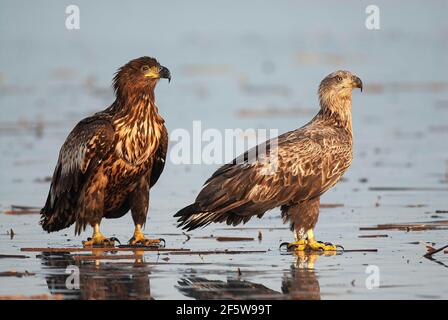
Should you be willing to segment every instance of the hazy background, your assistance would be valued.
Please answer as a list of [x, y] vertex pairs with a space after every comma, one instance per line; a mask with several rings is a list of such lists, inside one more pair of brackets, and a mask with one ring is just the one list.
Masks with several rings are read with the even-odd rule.
[[[323, 202], [346, 204], [343, 209], [324, 210], [318, 228], [326, 241], [340, 240], [351, 246], [374, 246], [395, 247], [383, 239], [373, 244], [356, 238], [361, 225], [389, 222], [403, 222], [428, 219], [424, 212], [447, 208], [448, 154], [448, 36], [447, 1], [297, 1], [8, 1], [0, 0], [0, 205], [4, 208], [15, 205], [43, 206], [60, 147], [69, 132], [80, 119], [110, 105], [114, 99], [110, 83], [116, 69], [131, 59], [145, 55], [153, 56], [172, 71], [172, 82], [160, 81], [156, 91], [157, 104], [169, 130], [180, 128], [191, 130], [193, 120], [202, 120], [202, 128], [276, 128], [281, 133], [304, 125], [318, 110], [316, 91], [321, 78], [338, 69], [348, 69], [364, 80], [365, 92], [353, 94], [353, 115], [355, 159], [343, 182], [323, 197]], [[218, 166], [174, 165], [170, 161], [152, 194], [147, 232], [177, 232], [172, 214], [193, 200], [203, 182]], [[37, 226], [38, 216], [15, 217], [3, 215], [0, 219], [0, 233], [5, 234], [11, 225], [18, 228], [15, 246], [26, 245], [31, 237], [39, 244], [47, 240], [53, 245], [73, 234], [73, 230], [48, 236]], [[127, 237], [133, 232], [131, 216], [104, 223], [105, 231]], [[65, 9], [70, 3], [80, 7], [80, 30], [67, 30]], [[380, 9], [380, 30], [367, 30], [365, 7], [375, 3]], [[396, 193], [374, 192], [371, 187], [427, 187], [435, 190]], [[401, 275], [404, 283], [415, 276], [416, 268], [401, 274], [394, 264], [391, 280]], [[281, 227], [277, 210], [270, 215], [273, 219], [251, 222]], [[417, 236], [418, 240], [443, 239], [446, 233]], [[276, 249], [279, 238], [273, 235], [272, 242], [261, 243]], [[9, 242], [3, 237], [0, 248], [7, 250]], [[289, 231], [282, 231], [283, 241], [290, 237]], [[209, 234], [216, 232], [214, 226], [202, 232]], [[421, 203], [425, 208], [408, 208]], [[396, 295], [411, 293], [398, 290]], [[366, 262], [357, 260], [357, 267]], [[25, 232], [29, 238], [19, 238]], [[381, 208], [374, 206], [380, 200]], [[166, 239], [172, 243], [178, 238]]]

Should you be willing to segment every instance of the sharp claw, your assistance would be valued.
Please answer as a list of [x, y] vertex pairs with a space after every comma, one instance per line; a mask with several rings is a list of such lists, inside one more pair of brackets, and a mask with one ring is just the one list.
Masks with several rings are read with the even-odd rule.
[[279, 245], [279, 250], [284, 251], [303, 251], [310, 252], [315, 251], [313, 252], [330, 253], [335, 253], [338, 251], [344, 251], [344, 247], [340, 245], [335, 245], [329, 242], [318, 241], [314, 240], [308, 240], [303, 243], [299, 241], [288, 243], [290, 242], [284, 242]]
[[306, 248], [306, 244], [304, 243], [298, 243], [294, 242], [290, 243], [288, 242], [284, 242], [280, 244], [279, 249], [280, 250], [282, 250], [283, 247], [286, 247], [286, 251], [290, 252], [291, 251], [304, 251]]
[[118, 242], [120, 245], [121, 243], [118, 238], [114, 237], [112, 237], [108, 239], [109, 241], [114, 242]]
[[286, 242], [284, 242], [280, 244], [279, 249], [280, 250], [282, 250], [283, 247], [286, 247], [286, 251], [288, 251], [290, 246], [290, 243]]
[[156, 246], [165, 247], [166, 243], [167, 242], [163, 239], [162, 238], [158, 239], [150, 239], [144, 238], [137, 240], [134, 236], [129, 240], [128, 244], [131, 246]]
[[83, 246], [86, 247], [95, 247], [99, 248], [104, 247], [115, 247], [115, 241], [120, 242], [117, 238], [113, 237], [109, 238], [105, 238], [97, 242], [95, 242], [95, 240], [89, 237], [86, 241], [82, 241]]

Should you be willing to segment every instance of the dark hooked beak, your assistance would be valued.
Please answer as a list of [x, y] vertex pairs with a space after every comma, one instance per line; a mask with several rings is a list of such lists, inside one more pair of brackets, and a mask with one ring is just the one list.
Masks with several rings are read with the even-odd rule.
[[359, 78], [355, 76], [354, 75], [353, 83], [353, 87], [356, 88], [360, 88], [360, 89], [362, 93], [363, 88], [363, 84], [360, 78]]
[[171, 79], [171, 75], [169, 69], [163, 66], [160, 66], [161, 70], [160, 68], [159, 74], [160, 78], [163, 78], [168, 79], [169, 83]]

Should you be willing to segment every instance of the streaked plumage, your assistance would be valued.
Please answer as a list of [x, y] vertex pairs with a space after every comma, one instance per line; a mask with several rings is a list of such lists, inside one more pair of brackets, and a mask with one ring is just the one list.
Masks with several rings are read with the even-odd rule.
[[156, 183], [164, 168], [168, 139], [167, 130], [155, 104], [154, 89], [160, 78], [170, 78], [169, 71], [152, 58], [143, 57], [131, 61], [118, 70], [114, 79], [116, 99], [110, 107], [87, 118], [78, 123], [69, 135], [61, 148], [45, 206], [41, 211], [41, 225], [47, 232], [58, 231], [76, 223], [75, 231], [77, 235], [89, 224], [93, 226], [100, 224], [102, 218], [119, 218], [131, 210], [135, 225], [145, 224], [149, 201], [149, 189]]
[[[320, 111], [308, 124], [296, 130], [281, 135], [277, 138], [266, 143], [265, 152], [258, 152], [255, 162], [249, 155], [256, 153], [252, 150], [244, 154], [244, 161], [238, 161], [241, 157], [217, 170], [206, 182], [193, 204], [179, 211], [175, 216], [178, 217], [179, 226], [189, 230], [208, 225], [213, 222], [224, 222], [230, 225], [236, 225], [246, 222], [254, 216], [261, 217], [269, 210], [280, 206], [284, 220], [291, 222], [291, 229], [295, 230], [299, 236], [315, 226], [318, 217], [320, 196], [339, 181], [352, 162], [352, 134], [351, 105], [352, 87], [362, 87], [362, 82], [348, 71], [338, 71], [327, 76], [321, 83], [319, 89]], [[266, 174], [274, 162], [278, 165], [272, 174]]]

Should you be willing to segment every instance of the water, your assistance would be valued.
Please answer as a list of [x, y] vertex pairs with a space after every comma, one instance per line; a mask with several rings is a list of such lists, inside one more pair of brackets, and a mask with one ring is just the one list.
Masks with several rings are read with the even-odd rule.
[[[299, 257], [279, 252], [278, 245], [293, 238], [289, 231], [283, 228], [278, 209], [237, 229], [216, 225], [193, 232], [189, 241], [176, 227], [173, 213], [193, 201], [203, 182], [219, 166], [215, 165], [176, 165], [169, 161], [161, 178], [151, 193], [151, 207], [145, 233], [165, 238], [169, 247], [196, 250], [261, 250], [267, 252], [236, 255], [180, 255], [145, 253], [141, 261], [128, 260], [74, 261], [71, 255], [43, 256], [39, 253], [26, 253], [27, 259], [0, 259], [0, 271], [29, 271], [36, 275], [21, 278], [0, 277], [0, 296], [17, 295], [61, 294], [67, 298], [88, 298], [93, 291], [100, 298], [126, 297], [164, 299], [193, 298], [288, 298], [355, 299], [448, 298], [447, 255], [442, 252], [434, 255], [435, 261], [424, 258], [425, 246], [413, 242], [435, 242], [435, 248], [447, 244], [446, 229], [415, 231], [392, 230], [362, 231], [358, 228], [388, 223], [445, 222], [448, 216], [435, 210], [448, 210], [448, 153], [446, 148], [448, 107], [447, 1], [433, 1], [429, 3], [375, 1], [381, 11], [381, 30], [371, 31], [364, 27], [366, 1], [352, 1], [343, 6], [327, 0], [313, 5], [296, 1], [228, 3], [134, 1], [125, 6], [119, 2], [78, 2], [81, 13], [81, 29], [76, 31], [65, 30], [65, 8], [70, 2], [50, 2], [3, 1], [0, 5], [0, 141], [0, 204], [5, 211], [12, 205], [43, 206], [50, 185], [45, 179], [52, 174], [59, 149], [69, 131], [80, 119], [109, 105], [114, 100], [110, 84], [114, 71], [130, 59], [144, 55], [154, 56], [172, 71], [173, 82], [160, 82], [156, 91], [157, 104], [170, 132], [181, 127], [191, 131], [193, 120], [200, 120], [203, 128], [276, 128], [281, 133], [303, 125], [317, 112], [316, 86], [324, 76], [337, 69], [351, 70], [363, 80], [366, 91], [353, 95], [354, 161], [343, 181], [322, 197], [322, 203], [344, 205], [322, 209], [316, 232], [318, 239], [342, 244], [347, 249], [378, 248], [376, 253], [351, 252], [330, 256]], [[73, 228], [47, 235], [38, 225], [39, 215], [9, 215], [0, 213], [0, 254], [19, 254], [22, 247], [55, 247], [78, 246], [88, 233], [75, 238]], [[124, 241], [131, 237], [133, 226], [131, 216], [103, 222], [103, 232]], [[81, 290], [65, 290], [65, 267], [74, 263], [81, 269]], [[201, 238], [209, 235], [254, 237], [255, 241], [225, 242]], [[368, 289], [368, 265], [378, 266], [380, 288]], [[388, 191], [376, 187], [425, 188], [416, 190]], [[368, 234], [388, 234], [386, 238], [358, 238]], [[110, 279], [115, 279], [118, 287], [110, 288]], [[12, 228], [16, 234], [12, 240], [7, 232]], [[262, 241], [257, 241], [258, 231], [262, 232]]]

